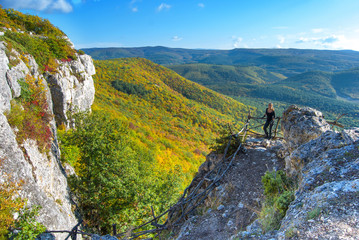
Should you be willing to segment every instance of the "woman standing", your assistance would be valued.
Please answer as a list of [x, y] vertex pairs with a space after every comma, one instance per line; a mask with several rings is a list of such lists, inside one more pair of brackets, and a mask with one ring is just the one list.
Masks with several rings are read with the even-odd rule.
[[[274, 123], [275, 115], [275, 113], [272, 102], [271, 104], [270, 102], [268, 105], [268, 108], [266, 108], [266, 112], [264, 116], [263, 117], [267, 116], [267, 119], [265, 124], [264, 125], [263, 129], [265, 133], [265, 138], [270, 139], [271, 137], [272, 128]], [[269, 133], [268, 135], [267, 129], [269, 125]]]

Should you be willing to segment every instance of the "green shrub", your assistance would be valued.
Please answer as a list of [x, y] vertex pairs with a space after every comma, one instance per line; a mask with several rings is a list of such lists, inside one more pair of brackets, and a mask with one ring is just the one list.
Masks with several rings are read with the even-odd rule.
[[47, 71], [52, 62], [56, 59], [64, 61], [67, 61], [67, 59], [76, 59], [76, 50], [72, 49], [70, 43], [66, 40], [62, 38], [53, 37], [49, 37], [45, 38], [37, 36], [33, 36], [26, 33], [21, 33], [6, 31], [5, 34], [5, 39], [9, 42], [16, 42], [16, 44], [10, 45], [14, 48], [21, 54], [27, 53], [32, 55], [35, 59], [39, 66], [41, 70]]
[[311, 212], [310, 210], [307, 214], [307, 220], [313, 219], [318, 217], [319, 216], [321, 212], [321, 208], [318, 207], [314, 208]]
[[280, 225], [280, 222], [285, 215], [288, 208], [290, 204], [294, 199], [294, 184], [293, 180], [287, 177], [284, 171], [280, 170], [278, 171], [266, 172], [266, 174], [262, 177], [262, 181], [264, 189], [265, 200], [263, 204], [260, 216], [264, 232], [279, 229]]
[[17, 234], [13, 233], [9, 235], [15, 240], [24, 240], [35, 239], [35, 238], [46, 230], [46, 227], [42, 224], [36, 221], [36, 215], [37, 217], [40, 209], [40, 206], [35, 206], [31, 208], [27, 207], [21, 210], [20, 209], [20, 214], [13, 227], [16, 229], [20, 229], [20, 230]]
[[[7, 52], [8, 58], [11, 54], [13, 48], [22, 55], [26, 53], [31, 54], [35, 59], [41, 70], [48, 71], [51, 67], [51, 63], [56, 59], [63, 61], [67, 61], [76, 59], [76, 50], [73, 49], [70, 42], [65, 38], [66, 36], [62, 31], [51, 24], [47, 19], [43, 19], [39, 17], [21, 13], [12, 9], [2, 9], [0, 5], [0, 27], [5, 27], [11, 30], [5, 31], [5, 35], [1, 37], [7, 44]], [[17, 58], [10, 58], [10, 67], [17, 65], [19, 61]]]
[[81, 157], [81, 153], [80, 149], [76, 146], [72, 145], [67, 145], [69, 146], [64, 145], [66, 146], [62, 147], [62, 154], [61, 158], [63, 162], [67, 162], [68, 163], [72, 166], [74, 167], [78, 161]]
[[242, 137], [232, 136], [230, 132], [229, 131], [224, 129], [225, 130], [221, 130], [219, 134], [219, 137], [215, 139], [215, 143], [210, 148], [220, 154], [223, 154], [229, 142], [230, 141], [231, 141], [229, 146], [228, 149], [227, 156], [233, 154], [237, 149], [239, 145], [242, 141], [241, 142]]
[[85, 55], [85, 52], [82, 50], [78, 50], [78, 54], [81, 55]]
[[260, 217], [263, 231], [266, 232], [280, 228], [280, 222], [283, 217], [284, 216], [281, 216], [277, 210], [274, 205], [271, 205], [267, 202], [263, 204], [262, 209], [260, 213]]
[[275, 206], [277, 210], [278, 210], [281, 216], [284, 216], [287, 210], [289, 205], [294, 199], [294, 191], [284, 191], [283, 193], [279, 195], [275, 202]]
[[281, 170], [277, 171], [273, 171], [271, 172], [267, 171], [265, 175], [262, 178], [262, 182], [264, 189], [264, 194], [266, 197], [271, 196], [277, 196], [277, 195], [282, 193], [290, 188], [292, 184], [290, 179], [286, 176], [285, 172]]

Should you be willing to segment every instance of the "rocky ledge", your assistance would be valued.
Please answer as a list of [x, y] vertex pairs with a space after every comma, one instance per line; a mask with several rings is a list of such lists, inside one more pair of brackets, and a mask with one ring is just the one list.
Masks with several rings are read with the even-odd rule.
[[[270, 141], [258, 139], [248, 139], [247, 144], [248, 152], [237, 157], [236, 162], [228, 174], [206, 201], [204, 206], [184, 223], [173, 239], [337, 239], [359, 239], [359, 128], [346, 129], [339, 131], [334, 131], [326, 121], [321, 112], [310, 108], [301, 108], [292, 105], [283, 114], [282, 130], [284, 137], [284, 141]], [[262, 228], [259, 214], [263, 193], [261, 178], [266, 170], [285, 169], [288, 176], [297, 179], [298, 185], [295, 191], [295, 199], [291, 203], [282, 221], [279, 229], [265, 233]], [[198, 175], [209, 170], [218, 162], [219, 155], [211, 154], [200, 168]]]
[[335, 131], [331, 129], [321, 113], [311, 108], [300, 108], [296, 106], [290, 106], [283, 114], [282, 129], [285, 137], [285, 141], [278, 155], [285, 156], [286, 170], [288, 175], [295, 176], [300, 183], [295, 193], [295, 199], [290, 205], [283, 219], [279, 230], [264, 234], [258, 220], [247, 227], [247, 231], [234, 235], [232, 239], [359, 239], [359, 128], [346, 129], [341, 131]]

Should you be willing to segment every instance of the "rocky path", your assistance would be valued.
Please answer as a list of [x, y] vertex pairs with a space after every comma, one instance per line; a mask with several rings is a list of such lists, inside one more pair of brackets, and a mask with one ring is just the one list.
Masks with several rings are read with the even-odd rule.
[[[197, 211], [196, 215], [192, 216], [185, 222], [176, 238], [179, 240], [202, 239], [208, 240], [213, 239], [219, 240], [228, 238], [243, 229], [257, 218], [261, 207], [261, 202], [263, 198], [263, 192], [261, 178], [267, 170], [280, 169], [284, 169], [284, 162], [277, 157], [276, 153], [278, 141], [263, 141], [263, 139], [247, 139], [247, 153], [242, 153], [237, 156], [233, 165], [222, 180], [220, 185], [211, 193], [206, 201]], [[272, 146], [262, 147], [271, 143]]]
[[[202, 215], [193, 216], [184, 224], [177, 239], [245, 239], [265, 240], [272, 239], [280, 240], [339, 239], [348, 239], [359, 240], [359, 128], [344, 129], [335, 132], [325, 120], [321, 112], [307, 107], [302, 108], [292, 105], [283, 113], [282, 126], [284, 140], [278, 152], [278, 147], [262, 148], [257, 140], [251, 140], [251, 147], [246, 155], [239, 156], [235, 164], [212, 197], [220, 200], [209, 206], [211, 210], [203, 211]], [[260, 222], [255, 220], [252, 224], [246, 225], [255, 219], [262, 198], [261, 177], [266, 171], [274, 168], [281, 169], [284, 165], [283, 160], [277, 159], [276, 155], [280, 156], [285, 159], [286, 174], [298, 180], [298, 186], [295, 192], [295, 199], [291, 202], [279, 229], [263, 233]]]

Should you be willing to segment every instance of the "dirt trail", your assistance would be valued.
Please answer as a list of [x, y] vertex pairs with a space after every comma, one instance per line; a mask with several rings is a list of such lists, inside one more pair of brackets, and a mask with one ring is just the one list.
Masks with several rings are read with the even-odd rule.
[[[196, 215], [191, 216], [183, 225], [180, 231], [175, 239], [185, 240], [204, 239], [208, 240], [213, 239], [219, 240], [228, 238], [243, 229], [258, 217], [258, 213], [261, 207], [261, 202], [263, 198], [263, 191], [261, 178], [267, 170], [280, 169], [284, 168], [284, 161], [276, 157], [276, 151], [278, 147], [270, 147], [266, 148], [262, 146], [263, 139], [249, 139], [247, 142], [247, 153], [240, 153], [236, 158], [233, 165], [229, 170], [222, 180], [220, 185], [211, 193], [206, 201], [202, 206], [198, 208]], [[279, 143], [271, 141], [271, 145]]]

